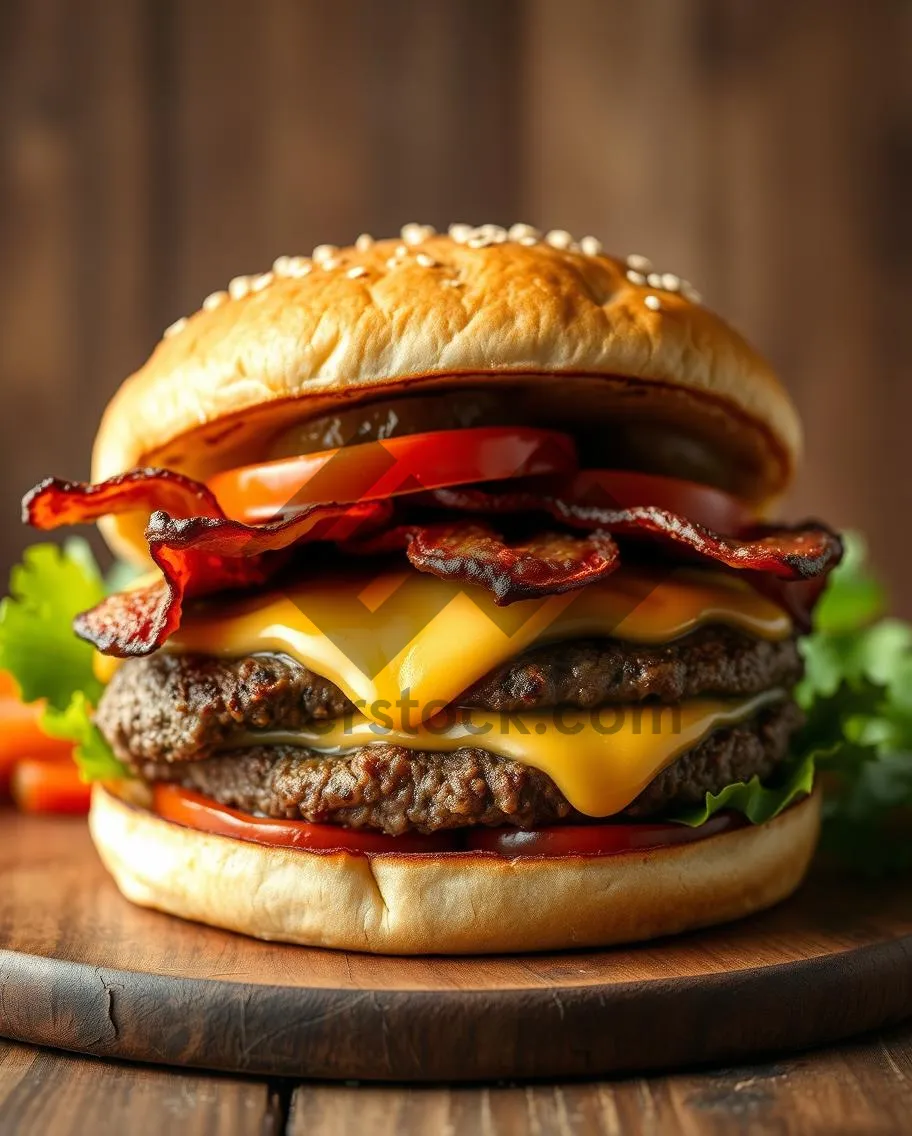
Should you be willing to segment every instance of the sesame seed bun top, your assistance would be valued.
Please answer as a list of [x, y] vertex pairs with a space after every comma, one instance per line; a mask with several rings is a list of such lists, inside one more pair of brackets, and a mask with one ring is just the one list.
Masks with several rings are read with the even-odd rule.
[[[455, 388], [503, 389], [526, 419], [556, 423], [661, 423], [716, 455], [720, 472], [710, 478], [760, 507], [769, 506], [788, 486], [801, 453], [801, 428], [795, 408], [770, 367], [737, 332], [703, 306], [690, 284], [635, 255], [623, 260], [604, 254], [594, 237], [577, 241], [561, 230], [543, 236], [529, 226], [452, 226], [445, 236], [425, 226], [407, 225], [398, 239], [376, 241], [363, 235], [350, 247], [319, 246], [310, 257], [279, 257], [270, 273], [231, 280], [227, 291], [208, 296], [200, 311], [170, 327], [146, 364], [122, 385], [103, 417], [94, 448], [93, 476], [97, 481], [138, 465], [159, 464], [200, 476], [265, 455], [269, 439], [302, 419], [325, 415], [345, 404]], [[139, 533], [121, 517], [105, 531], [118, 552], [138, 551]]]

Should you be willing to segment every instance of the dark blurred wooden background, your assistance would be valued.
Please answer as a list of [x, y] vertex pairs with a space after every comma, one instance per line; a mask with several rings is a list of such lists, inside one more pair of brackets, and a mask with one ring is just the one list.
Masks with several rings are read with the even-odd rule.
[[387, 236], [406, 221], [525, 222], [597, 235], [615, 252], [639, 251], [693, 281], [780, 366], [806, 418], [807, 463], [791, 507], [864, 529], [906, 615], [912, 613], [912, 476], [912, 347], [912, 2], [906, 0], [315, 0], [0, 0], [0, 376], [3, 398], [0, 420], [0, 568], [5, 568], [29, 537], [17, 527], [17, 495], [44, 474], [85, 475], [95, 421], [118, 382], [144, 359], [164, 327], [238, 272], [263, 270], [277, 254], [307, 252], [316, 242], [346, 243], [363, 229]]

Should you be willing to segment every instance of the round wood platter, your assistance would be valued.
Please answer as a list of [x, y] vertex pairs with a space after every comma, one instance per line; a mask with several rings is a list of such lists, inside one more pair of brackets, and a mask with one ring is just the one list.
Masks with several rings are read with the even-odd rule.
[[771, 912], [716, 929], [630, 948], [489, 958], [391, 958], [262, 943], [133, 907], [121, 898], [94, 855], [83, 821], [47, 820], [0, 814], [0, 1036], [102, 1056], [277, 1076], [408, 1081], [513, 1079], [583, 1076], [734, 1061], [745, 1057], [826, 1043], [912, 1015], [912, 890], [901, 884], [879, 886], [818, 871], [794, 898]]

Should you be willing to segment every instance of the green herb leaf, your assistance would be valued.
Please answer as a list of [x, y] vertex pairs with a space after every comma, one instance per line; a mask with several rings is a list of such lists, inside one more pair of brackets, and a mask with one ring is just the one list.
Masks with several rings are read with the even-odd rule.
[[91, 708], [83, 692], [75, 692], [67, 709], [61, 711], [48, 707], [42, 716], [41, 727], [49, 736], [75, 742], [74, 758], [83, 780], [87, 782], [120, 779], [129, 776], [128, 770], [115, 756], [91, 717]]
[[35, 545], [25, 551], [22, 562], [13, 568], [10, 579], [10, 595], [0, 602], [0, 669], [8, 670], [18, 684], [23, 700], [29, 702], [44, 698], [53, 710], [67, 710], [75, 693], [82, 692], [91, 703], [96, 702], [103, 688], [92, 671], [93, 648], [74, 635], [71, 624], [74, 616], [98, 603], [104, 597], [104, 586], [90, 549], [84, 541], [75, 538], [62, 547], [51, 544]]
[[912, 865], [912, 830], [906, 813], [912, 809], [912, 626], [894, 618], [878, 618], [886, 608], [885, 592], [866, 567], [864, 542], [857, 536], [849, 536], [847, 558], [834, 573], [815, 615], [815, 631], [800, 645], [806, 662], [806, 675], [795, 694], [807, 715], [807, 723], [797, 740], [797, 754], [813, 756], [825, 781], [824, 845], [860, 867], [879, 871]]

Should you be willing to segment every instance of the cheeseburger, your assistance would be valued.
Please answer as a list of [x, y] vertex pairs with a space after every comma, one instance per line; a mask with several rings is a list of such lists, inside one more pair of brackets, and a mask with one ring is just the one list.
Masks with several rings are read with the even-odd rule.
[[842, 555], [839, 538], [819, 523], [784, 526], [774, 519], [800, 459], [801, 429], [794, 406], [767, 363], [682, 280], [639, 256], [609, 257], [596, 240], [530, 228], [405, 226], [400, 238], [317, 248], [311, 257], [281, 257], [265, 275], [237, 278], [168, 330], [147, 363], [124, 383], [105, 412], [95, 444], [91, 484], [46, 480], [25, 498], [26, 519], [42, 528], [97, 520], [113, 552], [138, 569], [131, 584], [77, 617], [74, 632], [96, 648], [96, 673], [106, 684], [93, 719], [124, 772], [95, 786], [90, 824], [95, 845], [125, 896], [141, 905], [262, 938], [381, 953], [483, 953], [603, 945], [681, 932], [756, 912], [788, 896], [802, 880], [819, 834], [820, 796], [790, 755], [802, 716], [790, 693], [803, 672], [798, 643], [823, 580]]

